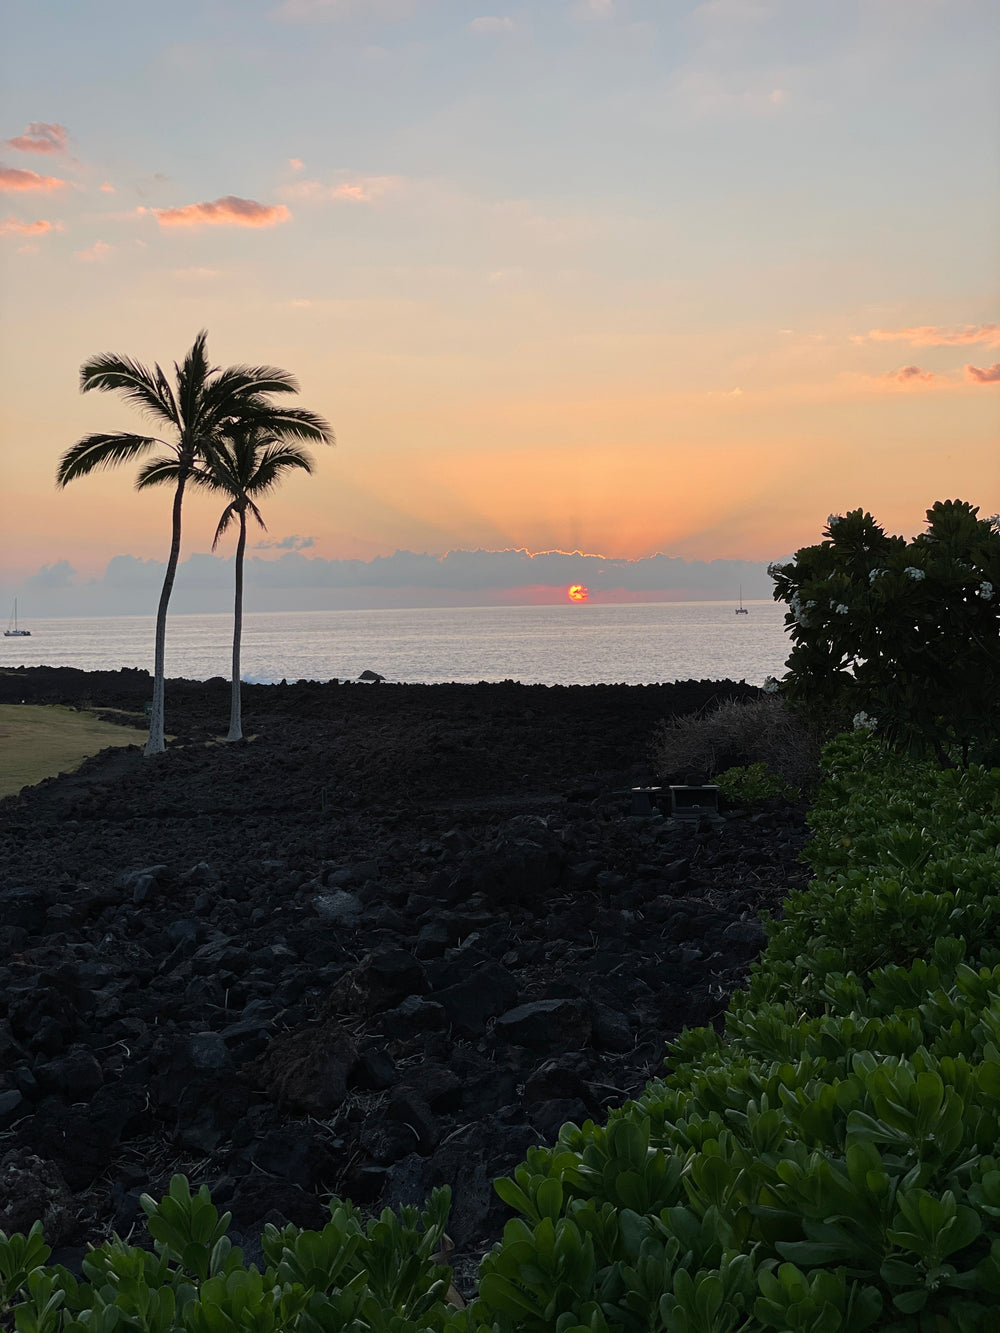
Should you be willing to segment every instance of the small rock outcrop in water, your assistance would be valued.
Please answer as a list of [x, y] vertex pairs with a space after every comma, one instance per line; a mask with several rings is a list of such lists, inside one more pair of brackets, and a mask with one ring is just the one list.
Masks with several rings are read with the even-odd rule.
[[[162, 1191], [180, 1169], [234, 1214], [232, 1232], [251, 1245], [266, 1220], [321, 1227], [331, 1192], [368, 1207], [422, 1201], [434, 1184], [452, 1184], [456, 1271], [468, 1275], [507, 1217], [491, 1183], [567, 1121], [601, 1117], [661, 1070], [666, 1043], [685, 1025], [713, 1022], [765, 939], [758, 917], [804, 881], [802, 809], [726, 813], [718, 822], [631, 817], [630, 787], [652, 781], [645, 759], [656, 721], [752, 689], [709, 682], [644, 687], [396, 686], [370, 691], [310, 683], [245, 689], [246, 746], [204, 746], [227, 714], [226, 682], [168, 684], [167, 730], [179, 739], [167, 756], [146, 762], [137, 749], [115, 749], [0, 806], [0, 1229], [24, 1229], [38, 1216], [64, 1261], [114, 1230], [143, 1236], [139, 1194]], [[0, 699], [71, 703], [85, 699], [141, 714], [148, 683], [139, 673], [81, 674], [41, 669], [0, 676]]]

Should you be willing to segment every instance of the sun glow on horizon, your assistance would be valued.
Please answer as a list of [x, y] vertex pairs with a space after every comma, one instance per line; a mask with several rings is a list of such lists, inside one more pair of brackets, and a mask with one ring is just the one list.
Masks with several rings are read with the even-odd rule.
[[589, 594], [589, 590], [586, 586], [577, 584], [569, 587], [567, 591], [567, 596], [571, 602], [580, 603], [587, 601]]

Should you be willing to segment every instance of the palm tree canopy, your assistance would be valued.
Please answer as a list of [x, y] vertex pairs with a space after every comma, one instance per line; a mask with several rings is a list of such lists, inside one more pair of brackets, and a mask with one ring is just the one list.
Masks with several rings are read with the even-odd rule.
[[270, 396], [298, 392], [298, 383], [290, 373], [268, 366], [211, 367], [206, 356], [207, 332], [201, 331], [181, 364], [174, 363], [175, 387], [157, 363], [151, 369], [130, 358], [112, 353], [99, 354], [81, 366], [80, 391], [117, 392], [161, 427], [168, 426], [170, 438], [124, 433], [85, 436], [64, 453], [57, 468], [57, 483], [61, 486], [91, 471], [131, 460], [155, 445], [164, 445], [174, 453], [179, 464], [174, 479], [187, 475], [200, 454], [210, 455], [219, 434], [240, 422], [267, 428], [276, 436], [331, 443], [334, 435], [326, 419], [306, 409], [278, 406]]
[[[210, 457], [192, 467], [188, 473], [189, 480], [201, 488], [231, 497], [220, 519], [213, 542], [213, 551], [231, 523], [239, 514], [249, 512], [264, 531], [267, 527], [255, 500], [273, 491], [284, 473], [295, 468], [311, 474], [315, 469], [314, 457], [294, 440], [281, 437], [270, 423], [266, 428], [251, 419], [250, 423], [231, 426], [216, 441]], [[138, 489], [175, 481], [182, 466], [175, 456], [150, 459], [141, 470], [136, 483]]]

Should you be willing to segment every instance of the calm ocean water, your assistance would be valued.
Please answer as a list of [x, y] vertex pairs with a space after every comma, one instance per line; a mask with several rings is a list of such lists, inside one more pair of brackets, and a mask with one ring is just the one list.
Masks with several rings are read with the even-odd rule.
[[[391, 680], [418, 683], [516, 680], [542, 684], [649, 683], [689, 679], [737, 679], [760, 685], [768, 674], [781, 676], [789, 648], [782, 621], [784, 608], [772, 602], [751, 602], [746, 616], [735, 615], [732, 603], [596, 604], [359, 611], [353, 610], [246, 614], [242, 644], [243, 679], [252, 682], [352, 679], [368, 668]], [[151, 617], [45, 619], [30, 622], [31, 638], [0, 638], [0, 667], [27, 665], [71, 666], [87, 670], [139, 667], [152, 670], [154, 625]], [[167, 635], [167, 676], [199, 679], [230, 675], [231, 619], [227, 614], [171, 615]]]

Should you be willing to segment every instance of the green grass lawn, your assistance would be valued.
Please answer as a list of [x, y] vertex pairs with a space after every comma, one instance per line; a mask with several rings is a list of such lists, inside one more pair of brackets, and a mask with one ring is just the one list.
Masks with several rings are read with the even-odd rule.
[[15, 705], [0, 705], [0, 798], [11, 795], [48, 777], [75, 770], [86, 758], [109, 746], [124, 746], [144, 743], [144, 732], [103, 722], [90, 712], [79, 712], [67, 706]]

